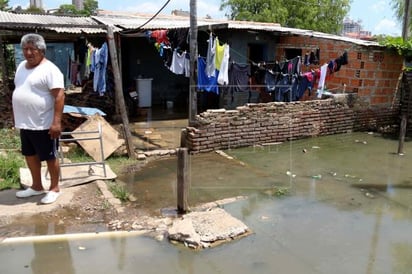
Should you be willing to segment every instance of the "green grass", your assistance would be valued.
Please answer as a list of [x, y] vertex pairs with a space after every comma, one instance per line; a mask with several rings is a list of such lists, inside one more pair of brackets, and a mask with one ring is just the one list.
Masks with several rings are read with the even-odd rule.
[[10, 152], [6, 155], [0, 154], [0, 190], [16, 188], [20, 188], [20, 173], [19, 171], [20, 167], [24, 167], [25, 163], [23, 157], [19, 154], [15, 152]]
[[124, 202], [128, 200], [129, 193], [124, 186], [119, 184], [119, 183], [114, 182], [110, 182], [109, 184], [108, 182], [109, 190], [111, 191], [115, 198], [116, 198]]
[[20, 149], [20, 138], [17, 130], [15, 129], [5, 128], [1, 128], [0, 131], [0, 150], [15, 150]]
[[8, 128], [2, 128], [0, 131], [0, 190], [16, 188], [20, 188], [20, 174], [19, 170], [21, 167], [25, 167], [25, 163], [24, 158], [19, 152], [20, 144], [20, 140], [19, 135], [17, 130]]

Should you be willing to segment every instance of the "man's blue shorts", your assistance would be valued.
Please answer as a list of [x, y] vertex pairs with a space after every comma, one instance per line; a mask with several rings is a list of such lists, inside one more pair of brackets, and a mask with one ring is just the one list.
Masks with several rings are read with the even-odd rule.
[[55, 159], [57, 158], [58, 139], [51, 139], [48, 130], [29, 130], [21, 129], [20, 132], [21, 146], [22, 154], [25, 156], [32, 156], [37, 155], [41, 161], [45, 161]]

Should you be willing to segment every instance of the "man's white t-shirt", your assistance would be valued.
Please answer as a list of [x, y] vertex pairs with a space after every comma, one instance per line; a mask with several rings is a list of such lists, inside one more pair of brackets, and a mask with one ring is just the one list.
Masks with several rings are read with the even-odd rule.
[[64, 88], [64, 79], [63, 75], [57, 66], [47, 59], [46, 62], [41, 63], [33, 69], [26, 69], [26, 61], [21, 62], [17, 68], [14, 81], [15, 85], [15, 89], [12, 96], [12, 101], [15, 124], [15, 127], [20, 129], [37, 130], [44, 130], [49, 129], [52, 123], [54, 115], [54, 98], [50, 90], [56, 88]]

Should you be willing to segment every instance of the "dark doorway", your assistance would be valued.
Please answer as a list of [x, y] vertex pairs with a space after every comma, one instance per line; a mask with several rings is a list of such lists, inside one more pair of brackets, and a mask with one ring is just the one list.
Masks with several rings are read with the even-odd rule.
[[249, 61], [257, 63], [264, 61], [268, 61], [267, 58], [266, 49], [267, 49], [266, 45], [262, 44], [249, 44], [248, 47], [248, 57]]

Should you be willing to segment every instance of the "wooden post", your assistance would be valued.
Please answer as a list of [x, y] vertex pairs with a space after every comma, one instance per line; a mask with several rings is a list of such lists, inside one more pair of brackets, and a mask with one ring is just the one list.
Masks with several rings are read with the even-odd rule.
[[187, 212], [188, 208], [188, 202], [187, 204], [188, 194], [189, 180], [188, 171], [189, 167], [188, 154], [188, 148], [179, 148], [177, 152], [178, 157], [177, 174], [177, 211], [182, 214]]
[[193, 125], [195, 121], [195, 118], [197, 114], [197, 90], [196, 86], [197, 78], [197, 69], [198, 47], [197, 40], [198, 35], [197, 16], [197, 0], [190, 0], [190, 70], [189, 93], [189, 125]]
[[404, 154], [403, 149], [404, 141], [406, 133], [407, 122], [408, 116], [405, 112], [404, 114], [402, 114], [401, 124], [400, 131], [399, 141], [398, 150], [398, 154]]
[[107, 30], [107, 38], [109, 46], [109, 49], [114, 78], [115, 86], [116, 101], [119, 107], [122, 119], [123, 124], [123, 128], [125, 136], [126, 146], [129, 158], [135, 158], [134, 148], [133, 146], [131, 134], [129, 126], [129, 122], [123, 94], [123, 91], [120, 71], [119, 64], [117, 56], [116, 45], [114, 40], [113, 27], [108, 25]]

